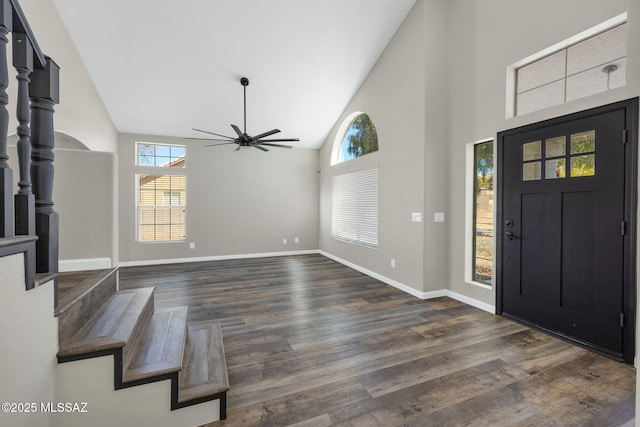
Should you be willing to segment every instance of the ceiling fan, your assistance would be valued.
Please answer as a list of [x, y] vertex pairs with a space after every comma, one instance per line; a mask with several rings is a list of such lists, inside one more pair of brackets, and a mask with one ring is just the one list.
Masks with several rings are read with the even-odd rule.
[[235, 151], [239, 151], [243, 147], [251, 148], [252, 147], [265, 151], [270, 151], [265, 146], [283, 148], [293, 148], [289, 145], [277, 144], [277, 142], [289, 142], [300, 141], [296, 138], [263, 139], [282, 131], [278, 129], [274, 129], [255, 136], [248, 135], [246, 129], [246, 88], [249, 84], [249, 79], [243, 76], [240, 81], [244, 91], [244, 131], [241, 131], [237, 125], [231, 124], [231, 126], [237, 135], [236, 138], [200, 129], [192, 128], [193, 130], [226, 139], [196, 138], [187, 138], [213, 141], [211, 140], [226, 141], [219, 144], [214, 144], [208, 145], [205, 147], [233, 144], [237, 144], [238, 146]]

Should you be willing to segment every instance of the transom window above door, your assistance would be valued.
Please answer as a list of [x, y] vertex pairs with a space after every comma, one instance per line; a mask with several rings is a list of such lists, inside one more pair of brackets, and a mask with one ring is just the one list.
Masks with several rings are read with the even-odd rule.
[[626, 12], [543, 50], [507, 67], [507, 118], [518, 116], [624, 86], [626, 82], [627, 26], [627, 16]]
[[566, 136], [559, 136], [526, 143], [522, 145], [522, 181], [536, 181], [544, 179], [556, 179], [594, 176], [596, 172], [596, 136], [595, 129]]

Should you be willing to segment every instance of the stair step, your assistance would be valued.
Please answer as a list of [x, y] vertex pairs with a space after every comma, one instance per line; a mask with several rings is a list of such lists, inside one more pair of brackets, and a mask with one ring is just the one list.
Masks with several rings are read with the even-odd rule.
[[188, 325], [187, 338], [182, 369], [179, 374], [179, 382], [178, 403], [187, 405], [189, 401], [206, 398], [221, 393], [225, 393], [229, 390], [229, 386], [220, 323], [213, 322], [208, 324], [197, 326]]
[[60, 359], [124, 347], [124, 357], [127, 361], [127, 351], [126, 344], [143, 331], [152, 315], [154, 306], [154, 288], [140, 288], [133, 290], [119, 291], [112, 295], [104, 305], [74, 335], [61, 341], [58, 357]]
[[156, 310], [134, 351], [135, 355], [129, 364], [125, 364], [125, 371], [123, 375], [123, 382], [129, 382], [138, 381], [173, 372], [177, 372], [181, 369], [185, 344], [186, 325], [188, 306], [181, 306]]
[[117, 290], [118, 268], [104, 270], [95, 270], [87, 272], [73, 273], [62, 273], [59, 277], [59, 291], [58, 306], [55, 311], [59, 324], [59, 340], [61, 344], [77, 334], [80, 329], [98, 312]]

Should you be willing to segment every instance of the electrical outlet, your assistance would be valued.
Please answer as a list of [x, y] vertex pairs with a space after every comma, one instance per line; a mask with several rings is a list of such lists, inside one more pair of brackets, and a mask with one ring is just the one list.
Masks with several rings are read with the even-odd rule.
[[195, 242], [190, 242], [189, 244], [189, 248], [193, 250], [194, 248], [195, 250]]
[[298, 244], [300, 241], [299, 237], [295, 237], [294, 239], [294, 243]]
[[287, 238], [283, 238], [282, 241], [283, 244], [287, 244]]
[[392, 268], [395, 268], [396, 266], [396, 261], [395, 259], [391, 259], [390, 263]]

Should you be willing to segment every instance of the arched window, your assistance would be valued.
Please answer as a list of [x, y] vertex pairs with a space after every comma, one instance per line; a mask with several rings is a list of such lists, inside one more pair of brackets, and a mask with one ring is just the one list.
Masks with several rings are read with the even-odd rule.
[[[374, 158], [372, 162], [367, 161], [365, 168], [359, 161], [357, 170], [348, 166], [334, 169], [331, 178], [331, 220], [330, 235], [333, 239], [374, 249], [378, 248], [378, 225], [379, 197], [378, 166]], [[334, 165], [378, 151], [378, 140], [376, 130], [370, 117], [362, 112], [354, 112], [346, 118], [338, 131], [333, 147], [331, 164]]]
[[[355, 112], [347, 117], [338, 131], [336, 143], [334, 143], [334, 151], [332, 160], [332, 164], [336, 164], [378, 151], [378, 139], [376, 129], [371, 119], [367, 114], [360, 112]], [[339, 146], [337, 143], [339, 139]]]

